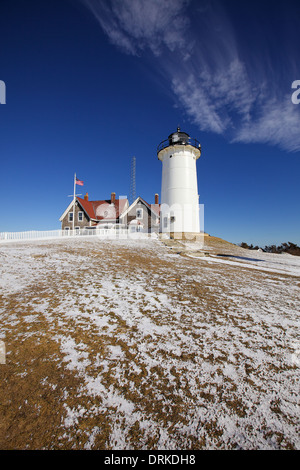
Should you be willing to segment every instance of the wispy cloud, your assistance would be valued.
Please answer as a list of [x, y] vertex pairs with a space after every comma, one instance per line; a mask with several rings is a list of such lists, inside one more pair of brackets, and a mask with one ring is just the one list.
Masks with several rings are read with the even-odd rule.
[[[270, 58], [261, 55], [259, 51], [245, 51], [240, 47], [239, 39], [225, 10], [219, 2], [212, 0], [204, 0], [200, 3], [188, 0], [80, 0], [89, 8], [112, 43], [127, 53], [149, 59], [149, 51], [152, 56], [151, 65], [159, 70], [171, 88], [175, 101], [201, 130], [224, 135], [231, 142], [253, 143], [258, 142], [276, 145], [290, 152], [300, 151], [300, 110], [291, 101], [291, 92], [282, 87], [282, 77], [277, 77]], [[298, 78], [292, 75], [289, 82]], [[295, 74], [295, 67], [290, 68]]]
[[112, 43], [121, 48], [128, 54], [138, 55], [146, 49], [150, 49], [155, 56], [159, 56], [164, 46], [171, 52], [178, 50], [184, 50], [187, 44], [184, 34], [188, 21], [187, 17], [181, 14], [189, 0], [115, 0], [111, 1], [101, 0], [81, 0], [92, 12]]
[[273, 98], [266, 101], [260, 109], [260, 114], [255, 120], [251, 120], [247, 123], [239, 128], [232, 140], [233, 142], [256, 143], [265, 143], [275, 145], [283, 149], [292, 152], [300, 151], [300, 109], [291, 103], [291, 98], [290, 94], [285, 94], [281, 100]]
[[216, 72], [210, 70], [204, 64], [201, 71], [196, 72], [185, 66], [185, 77], [180, 77], [173, 73], [172, 86], [175, 94], [180, 100], [186, 111], [195, 123], [204, 131], [210, 131], [223, 134], [227, 131], [235, 128], [235, 122], [238, 115], [240, 123], [249, 123], [251, 110], [257, 96], [257, 92], [251, 88], [244, 65], [237, 59], [233, 59], [226, 67], [222, 67]]

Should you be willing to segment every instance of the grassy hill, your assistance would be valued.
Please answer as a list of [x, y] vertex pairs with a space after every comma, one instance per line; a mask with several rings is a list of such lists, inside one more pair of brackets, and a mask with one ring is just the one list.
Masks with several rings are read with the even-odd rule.
[[0, 364], [1, 400], [0, 449], [287, 449], [299, 449], [297, 381], [299, 377], [299, 319], [300, 259], [287, 254], [275, 254], [249, 251], [215, 237], [205, 236], [204, 243], [173, 240], [123, 240], [75, 239], [0, 245], [1, 323], [0, 338], [6, 345], [6, 364]]

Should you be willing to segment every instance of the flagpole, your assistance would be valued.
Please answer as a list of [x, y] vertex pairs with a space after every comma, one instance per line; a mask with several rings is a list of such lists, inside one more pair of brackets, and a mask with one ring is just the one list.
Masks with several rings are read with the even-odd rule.
[[76, 172], [74, 175], [74, 191], [73, 208], [73, 225], [72, 223], [73, 234], [74, 236], [74, 231], [75, 215], [75, 205], [76, 189]]

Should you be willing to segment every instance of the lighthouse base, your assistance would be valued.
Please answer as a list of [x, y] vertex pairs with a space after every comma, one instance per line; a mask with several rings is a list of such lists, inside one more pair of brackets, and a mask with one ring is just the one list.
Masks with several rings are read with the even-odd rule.
[[[208, 235], [207, 234], [203, 232], [170, 232], [166, 235], [168, 235], [170, 239], [178, 240], [195, 241], [199, 241], [203, 240], [203, 237]], [[163, 235], [162, 233], [159, 235]]]

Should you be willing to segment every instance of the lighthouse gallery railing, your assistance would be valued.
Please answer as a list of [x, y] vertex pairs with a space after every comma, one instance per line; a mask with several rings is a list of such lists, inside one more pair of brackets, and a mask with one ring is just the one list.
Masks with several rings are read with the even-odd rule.
[[199, 141], [197, 139], [188, 137], [190, 138], [187, 139], [189, 140], [183, 141], [178, 140], [177, 142], [173, 141], [171, 141], [168, 139], [165, 140], [160, 143], [157, 148], [157, 153], [158, 153], [165, 148], [172, 145], [190, 145], [198, 149], [201, 149], [201, 145]]

